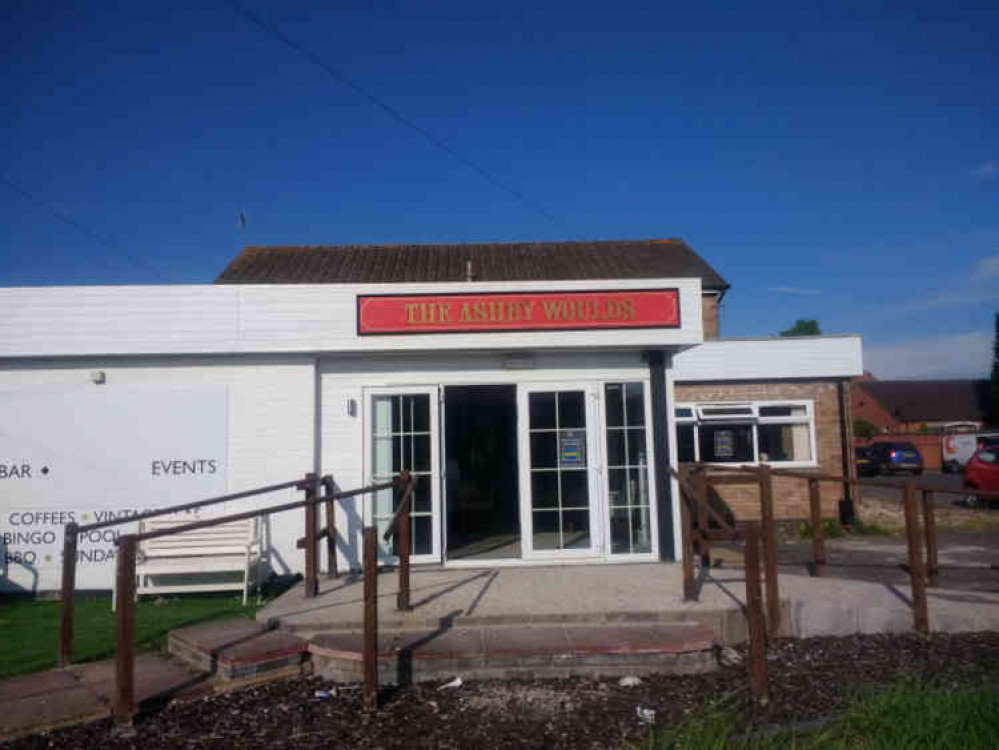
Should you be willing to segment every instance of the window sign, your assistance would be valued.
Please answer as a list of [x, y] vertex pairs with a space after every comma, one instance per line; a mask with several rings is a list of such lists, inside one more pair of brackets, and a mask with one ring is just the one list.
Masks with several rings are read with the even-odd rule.
[[585, 467], [585, 452], [586, 434], [585, 430], [564, 430], [559, 433], [559, 467]]
[[714, 456], [718, 459], [732, 459], [735, 454], [735, 447], [734, 433], [730, 430], [716, 430], [714, 433]]

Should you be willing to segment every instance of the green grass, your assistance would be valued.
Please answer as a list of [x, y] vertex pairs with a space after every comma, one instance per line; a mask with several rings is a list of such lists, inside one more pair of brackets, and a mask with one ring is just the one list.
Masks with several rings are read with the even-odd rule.
[[875, 523], [866, 523], [857, 518], [850, 529], [852, 535], [859, 536], [892, 536], [897, 534], [882, 526]]
[[858, 697], [845, 712], [834, 717], [820, 729], [810, 733], [791, 729], [778, 733], [737, 735], [734, 715], [722, 704], [711, 704], [678, 726], [661, 730], [651, 735], [647, 747], [651, 750], [712, 750], [727, 748], [746, 750], [793, 750], [797, 748], [816, 748], [822, 750], [946, 750], [950, 748], [967, 750], [999, 747], [999, 685], [981, 688], [964, 687], [955, 689], [915, 682], [903, 682], [882, 693]]
[[[844, 528], [838, 520], [832, 519], [823, 519], [822, 524], [823, 536], [827, 539], [839, 538], [844, 536], [845, 532]], [[804, 521], [799, 524], [799, 537], [803, 539], [811, 539], [813, 534], [811, 522]]]
[[[59, 631], [60, 603], [53, 601], [0, 601], [0, 632], [6, 647], [0, 650], [0, 678], [56, 667]], [[164, 648], [167, 632], [174, 628], [208, 620], [238, 616], [252, 617], [257, 609], [256, 605], [242, 606], [240, 597], [230, 595], [188, 596], [165, 599], [158, 606], [150, 599], [140, 600], [136, 607], [135, 631], [137, 647], [144, 650]], [[74, 662], [110, 658], [114, 652], [116, 632], [115, 614], [110, 610], [110, 597], [77, 597], [75, 604], [74, 631]]]

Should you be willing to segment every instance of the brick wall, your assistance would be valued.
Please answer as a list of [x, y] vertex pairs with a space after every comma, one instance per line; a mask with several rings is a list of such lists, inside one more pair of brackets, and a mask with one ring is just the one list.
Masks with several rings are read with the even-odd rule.
[[702, 296], [702, 306], [703, 334], [704, 340], [718, 340], [720, 335], [719, 312], [719, 296], [716, 294], [706, 294]]
[[[817, 472], [841, 476], [843, 471], [843, 460], [838, 387], [838, 381], [764, 381], [755, 383], [676, 383], [674, 389], [676, 402], [740, 402], [783, 399], [812, 400], [815, 424]], [[778, 520], [805, 519], [809, 517], [808, 483], [803, 480], [775, 476], [774, 482], [775, 516]], [[759, 518], [759, 492], [758, 485], [719, 486], [718, 492], [732, 507], [738, 519]], [[842, 485], [830, 483], [820, 483], [822, 517], [838, 518], [840, 502], [843, 498]], [[802, 474], [809, 469], [801, 469]]]

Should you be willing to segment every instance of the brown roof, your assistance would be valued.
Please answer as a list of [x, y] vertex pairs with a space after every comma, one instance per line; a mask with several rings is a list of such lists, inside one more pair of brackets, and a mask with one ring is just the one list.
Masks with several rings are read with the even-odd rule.
[[875, 399], [898, 421], [909, 422], [986, 421], [988, 417], [989, 381], [985, 380], [877, 380], [855, 380], [854, 386], [862, 389]]
[[648, 240], [572, 241], [524, 243], [496, 243], [413, 245], [280, 246], [246, 247], [215, 280], [219, 284], [459, 282], [466, 280], [467, 262], [471, 259], [474, 281], [494, 281], [646, 278], [702, 278], [702, 288], [723, 291], [730, 285], [680, 239]]

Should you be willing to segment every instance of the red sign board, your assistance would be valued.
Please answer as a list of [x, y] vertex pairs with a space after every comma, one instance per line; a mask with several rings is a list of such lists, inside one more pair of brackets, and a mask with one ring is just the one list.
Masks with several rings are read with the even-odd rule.
[[357, 300], [357, 330], [360, 335], [519, 331], [678, 328], [680, 324], [678, 290], [674, 289], [567, 292], [387, 295], [358, 295]]

